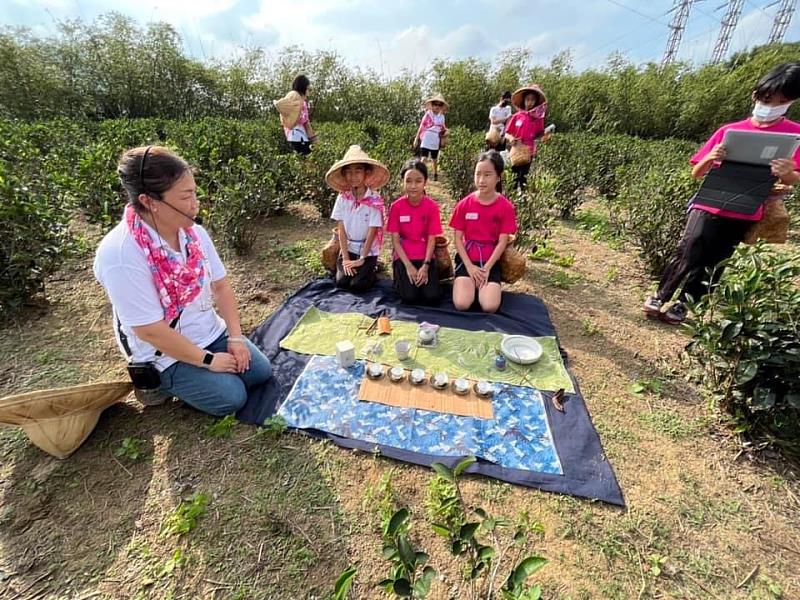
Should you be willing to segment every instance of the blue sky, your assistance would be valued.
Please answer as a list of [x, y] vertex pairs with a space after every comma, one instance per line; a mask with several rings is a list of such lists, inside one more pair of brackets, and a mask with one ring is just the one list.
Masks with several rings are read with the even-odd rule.
[[[310, 50], [337, 50], [350, 64], [372, 68], [390, 77], [404, 68], [421, 70], [433, 59], [475, 57], [490, 60], [506, 48], [525, 47], [531, 50], [535, 63], [545, 63], [558, 52], [571, 48], [577, 68], [600, 66], [615, 49], [636, 63], [660, 59], [666, 44], [673, 0], [471, 0], [288, 0], [4, 0], [0, 6], [0, 23], [7, 26], [24, 26], [43, 36], [54, 32], [56, 20], [79, 18], [89, 21], [112, 9], [142, 22], [163, 21], [171, 23], [183, 38], [187, 54], [200, 59], [225, 59], [245, 47], [262, 47], [269, 52], [276, 52], [282, 47], [295, 44]], [[678, 57], [697, 63], [707, 60], [711, 55], [724, 11], [724, 0], [707, 0], [695, 3]], [[747, 0], [729, 51], [755, 46], [767, 40], [776, 8], [767, 6], [774, 0]], [[800, 14], [795, 14], [784, 41], [800, 41]]]

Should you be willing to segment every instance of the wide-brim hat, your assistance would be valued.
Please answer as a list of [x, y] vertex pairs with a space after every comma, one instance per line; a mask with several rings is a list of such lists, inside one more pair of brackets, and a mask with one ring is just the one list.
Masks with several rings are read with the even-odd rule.
[[442, 108], [443, 112], [447, 112], [449, 109], [449, 105], [444, 98], [441, 93], [437, 93], [437, 94], [425, 100], [424, 105], [426, 109], [431, 109], [431, 105], [434, 101], [441, 102], [443, 106]]
[[293, 127], [299, 118], [303, 102], [302, 96], [296, 91], [290, 91], [282, 98], [278, 100], [274, 100], [273, 104], [281, 116], [282, 123], [288, 128]]
[[524, 105], [524, 98], [527, 93], [532, 92], [537, 95], [537, 100], [535, 106], [537, 106], [547, 102], [546, 96], [540, 87], [536, 84], [531, 84], [520, 88], [512, 94], [512, 103], [518, 110], [525, 110]]
[[359, 164], [368, 165], [372, 167], [371, 171], [365, 175], [365, 185], [372, 190], [376, 190], [384, 186], [390, 179], [389, 169], [380, 162], [369, 157], [365, 151], [358, 145], [353, 145], [348, 148], [343, 158], [335, 163], [327, 172], [325, 178], [326, 183], [332, 188], [339, 192], [346, 191], [350, 189], [343, 172], [344, 167], [350, 165]]

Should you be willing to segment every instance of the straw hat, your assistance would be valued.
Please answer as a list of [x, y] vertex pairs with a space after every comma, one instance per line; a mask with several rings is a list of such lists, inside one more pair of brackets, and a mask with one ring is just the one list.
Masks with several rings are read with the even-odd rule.
[[443, 103], [442, 111], [446, 113], [449, 109], [449, 105], [444, 98], [441, 93], [437, 93], [437, 94], [427, 99], [424, 104], [425, 108], [429, 110], [431, 109], [431, 105], [434, 101]]
[[524, 96], [529, 92], [534, 92], [537, 96], [537, 100], [535, 106], [537, 106], [543, 103], [547, 102], [546, 96], [538, 84], [530, 84], [515, 91], [512, 96], [512, 103], [518, 110], [525, 110], [524, 105]]
[[106, 408], [125, 399], [133, 387], [130, 381], [88, 384], [73, 387], [30, 392], [0, 399], [0, 425], [17, 426], [23, 428], [31, 442], [46, 452], [60, 459], [66, 458], [82, 444], [96, 426], [101, 412]]
[[273, 104], [279, 113], [281, 118], [281, 122], [285, 128], [292, 128], [296, 124], [301, 112], [303, 101], [302, 96], [296, 91], [290, 91], [282, 98], [278, 100], [274, 100]]
[[325, 181], [329, 186], [337, 191], [342, 192], [350, 189], [343, 172], [343, 168], [349, 165], [358, 164], [371, 165], [372, 169], [366, 176], [365, 185], [373, 191], [378, 189], [385, 185], [390, 179], [390, 175], [388, 170], [383, 164], [376, 160], [371, 158], [362, 149], [359, 145], [352, 145], [348, 149], [343, 158], [335, 163], [328, 171], [325, 177]]

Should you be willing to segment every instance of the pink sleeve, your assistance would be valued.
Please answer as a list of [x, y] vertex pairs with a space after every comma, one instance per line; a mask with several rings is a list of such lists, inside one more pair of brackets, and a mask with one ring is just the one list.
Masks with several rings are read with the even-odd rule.
[[690, 160], [690, 164], [695, 165], [699, 163], [713, 148], [716, 145], [722, 141], [725, 131], [724, 127], [717, 130], [708, 140], [696, 153]]
[[429, 212], [430, 212], [429, 226], [428, 235], [439, 235], [443, 234], [440, 211], [438, 204], [434, 201], [432, 201]]
[[465, 223], [464, 214], [466, 198], [460, 201], [456, 206], [454, 210], [450, 220], [449, 225], [452, 229], [463, 231], [465, 230]]
[[516, 115], [511, 115], [506, 122], [506, 126], [505, 133], [517, 138], [519, 137]]
[[516, 233], [517, 229], [516, 212], [513, 204], [508, 200], [503, 211], [501, 226], [501, 233], [510, 234]]
[[399, 221], [398, 216], [397, 201], [390, 206], [389, 211], [386, 227], [386, 231], [392, 233], [399, 233]]

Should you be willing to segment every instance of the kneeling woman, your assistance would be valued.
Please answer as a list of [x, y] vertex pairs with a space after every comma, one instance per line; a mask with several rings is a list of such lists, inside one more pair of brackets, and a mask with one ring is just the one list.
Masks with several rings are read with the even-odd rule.
[[433, 256], [435, 246], [436, 236], [442, 234], [439, 205], [424, 193], [428, 177], [427, 166], [418, 158], [407, 160], [401, 169], [400, 174], [405, 195], [396, 200], [390, 207], [387, 225], [387, 232], [391, 233], [394, 253], [393, 262], [393, 273], [395, 287], [403, 302], [411, 303], [436, 304], [440, 301], [441, 295], [438, 272]]
[[371, 288], [376, 280], [377, 261], [383, 241], [384, 202], [376, 190], [386, 184], [390, 178], [388, 169], [378, 161], [370, 158], [358, 145], [353, 145], [346, 152], [344, 158], [334, 164], [326, 174], [326, 181], [330, 187], [339, 192], [330, 217], [336, 221], [340, 249], [335, 278], [336, 287], [354, 292], [364, 292]]
[[175, 396], [197, 409], [218, 416], [234, 413], [245, 404], [249, 388], [270, 378], [272, 374], [270, 362], [242, 333], [235, 296], [213, 243], [205, 230], [194, 222], [199, 209], [193, 172], [184, 160], [165, 147], [147, 146], [125, 151], [118, 166], [118, 172], [129, 199], [121, 222], [104, 237], [97, 251], [94, 264], [94, 275], [105, 289], [112, 303], [115, 331], [119, 345], [130, 361], [160, 375], [161, 398]]
[[463, 198], [456, 206], [449, 224], [454, 229], [457, 254], [454, 261], [455, 275], [453, 290], [453, 302], [456, 310], [468, 310], [477, 297], [482, 310], [488, 313], [494, 313], [499, 309], [501, 301], [501, 270], [499, 261], [509, 241], [509, 236], [517, 231], [516, 213], [513, 204], [500, 193], [502, 186], [503, 160], [498, 152], [491, 150], [481, 154], [475, 167], [474, 178], [476, 191]]

